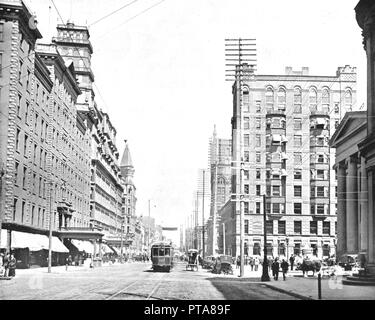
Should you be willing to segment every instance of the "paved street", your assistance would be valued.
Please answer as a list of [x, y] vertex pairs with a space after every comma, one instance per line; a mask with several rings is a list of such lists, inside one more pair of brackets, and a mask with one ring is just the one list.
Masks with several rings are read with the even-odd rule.
[[186, 271], [184, 263], [180, 263], [169, 273], [153, 272], [148, 263], [129, 263], [123, 264], [107, 265], [99, 268], [91, 269], [83, 267], [69, 267], [67, 272], [64, 267], [54, 267], [49, 275], [46, 268], [22, 270], [17, 270], [17, 275], [14, 279], [0, 281], [0, 300], [6, 299], [29, 300], [33, 299], [50, 300], [106, 300], [146, 300], [190, 300], [194, 299], [205, 300], [296, 300], [293, 296], [276, 291], [256, 281], [260, 280], [255, 278], [239, 279], [232, 276], [216, 275], [200, 268], [198, 272]]

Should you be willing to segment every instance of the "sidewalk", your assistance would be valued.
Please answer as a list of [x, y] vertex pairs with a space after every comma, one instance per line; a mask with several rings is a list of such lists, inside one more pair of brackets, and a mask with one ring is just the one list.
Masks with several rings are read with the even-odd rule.
[[[298, 298], [312, 300], [318, 300], [318, 280], [317, 273], [313, 276], [305, 277], [302, 276], [302, 271], [289, 271], [285, 281], [283, 279], [282, 272], [280, 272], [278, 281], [274, 280], [270, 271], [269, 273], [271, 281], [267, 282], [261, 282], [262, 270], [262, 265], [257, 271], [251, 271], [250, 266], [245, 266], [243, 280], [246, 281], [246, 278], [254, 280], [258, 278], [260, 283], [272, 289], [289, 294]], [[346, 273], [342, 273], [335, 277], [323, 277], [321, 281], [321, 290], [322, 300], [375, 300], [375, 286], [354, 286], [341, 284], [345, 274]], [[240, 275], [240, 271], [233, 266], [234, 276], [237, 277]]]

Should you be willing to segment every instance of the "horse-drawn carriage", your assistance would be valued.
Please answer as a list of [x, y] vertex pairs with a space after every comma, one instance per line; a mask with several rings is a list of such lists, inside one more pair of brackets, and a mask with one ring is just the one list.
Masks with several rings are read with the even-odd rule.
[[188, 263], [186, 266], [186, 270], [194, 271], [198, 271], [198, 250], [194, 249], [189, 249], [188, 252]]
[[322, 266], [322, 264], [320, 260], [316, 259], [305, 258], [301, 264], [299, 264], [296, 270], [300, 270], [303, 272], [303, 276], [305, 276], [305, 272], [307, 276], [308, 274], [308, 272], [311, 271], [313, 272], [313, 277], [315, 274], [315, 272], [319, 272]]
[[221, 273], [226, 274], [233, 274], [232, 261], [232, 256], [222, 255], [217, 258], [212, 272], [214, 273], [221, 274]]

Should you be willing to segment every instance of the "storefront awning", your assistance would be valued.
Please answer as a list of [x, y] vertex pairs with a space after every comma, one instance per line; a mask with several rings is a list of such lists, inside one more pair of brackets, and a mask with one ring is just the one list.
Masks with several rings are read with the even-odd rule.
[[[11, 249], [20, 249], [27, 248], [31, 251], [39, 251], [44, 249], [47, 250], [49, 249], [49, 238], [44, 235], [28, 233], [16, 231], [11, 231]], [[51, 248], [53, 252], [67, 253], [69, 251], [57, 237], [52, 237], [52, 248]], [[7, 244], [7, 230], [1, 230], [1, 248], [5, 248]]]
[[93, 254], [94, 252], [94, 246], [90, 241], [78, 240], [72, 239], [71, 242], [80, 252], [82, 252], [84, 251], [89, 254]]

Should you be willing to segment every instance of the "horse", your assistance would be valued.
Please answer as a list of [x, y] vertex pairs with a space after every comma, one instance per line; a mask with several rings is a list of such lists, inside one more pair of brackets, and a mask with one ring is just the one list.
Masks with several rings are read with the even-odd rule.
[[313, 277], [315, 274], [315, 272], [319, 272], [321, 268], [321, 262], [317, 260], [312, 260], [304, 259], [302, 263], [299, 267], [299, 270], [302, 270], [303, 274], [304, 277], [305, 275], [305, 271], [307, 276], [308, 275], [308, 271], [313, 271]]

